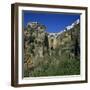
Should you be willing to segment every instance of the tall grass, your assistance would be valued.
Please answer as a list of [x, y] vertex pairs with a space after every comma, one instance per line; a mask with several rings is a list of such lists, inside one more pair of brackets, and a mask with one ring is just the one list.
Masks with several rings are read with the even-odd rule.
[[47, 76], [56, 76], [60, 75], [58, 76], [63, 75], [79, 75], [80, 73], [80, 62], [79, 58], [77, 59], [73, 58], [71, 59], [64, 53], [63, 52], [62, 56], [57, 55], [45, 56], [42, 58], [38, 58], [37, 62], [35, 63], [37, 63], [37, 67], [36, 67], [32, 70], [27, 69], [29, 70], [24, 70], [24, 77], [32, 77]]

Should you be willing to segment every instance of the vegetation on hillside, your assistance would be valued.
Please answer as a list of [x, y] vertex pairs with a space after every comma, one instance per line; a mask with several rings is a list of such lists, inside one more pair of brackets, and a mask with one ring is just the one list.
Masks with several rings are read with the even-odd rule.
[[[80, 24], [75, 25], [72, 29], [68, 30], [65, 31], [56, 37], [55, 37], [57, 41], [57, 45], [55, 49], [52, 45], [50, 48], [49, 41], [48, 33], [44, 30], [46, 30], [46, 28], [45, 26], [38, 23], [31, 23], [29, 24], [28, 24], [26, 29], [24, 31], [24, 77], [32, 77], [47, 76], [70, 75], [79, 75], [80, 73]], [[53, 44], [53, 39], [52, 42]]]

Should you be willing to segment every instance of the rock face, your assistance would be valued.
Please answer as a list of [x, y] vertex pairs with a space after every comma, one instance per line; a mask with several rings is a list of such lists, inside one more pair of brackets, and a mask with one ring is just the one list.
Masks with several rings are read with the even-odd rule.
[[33, 65], [32, 66], [36, 65], [34, 63], [34, 60], [38, 58], [39, 57], [43, 57], [48, 51], [48, 37], [46, 32], [45, 31], [46, 27], [43, 25], [36, 22], [31, 22], [27, 24], [26, 30], [24, 30], [24, 58], [25, 66], [27, 62], [27, 66], [29, 66], [24, 68], [29, 68], [30, 66], [28, 65], [31, 65], [30, 63], [34, 64]]
[[79, 20], [77, 20], [69, 26], [67, 26], [63, 32], [53, 33], [49, 33], [48, 37], [49, 41], [49, 47], [52, 47], [53, 45], [53, 48], [56, 48], [61, 46], [65, 44], [65, 43], [72, 42], [73, 42], [73, 39], [77, 38], [79, 43], [80, 44], [79, 40], [80, 42], [79, 38], [80, 40], [80, 35], [79, 37], [80, 33], [80, 25]]
[[49, 45], [49, 50], [53, 50], [51, 49], [55, 50], [58, 49], [58, 54], [60, 51], [60, 56], [62, 51], [63, 52], [64, 51], [69, 53], [70, 55], [68, 56], [72, 56], [71, 55], [75, 57], [79, 56], [80, 52], [80, 25], [79, 20], [77, 20], [69, 26], [67, 26], [65, 30], [63, 32], [53, 33], [49, 33], [48, 37]]
[[[41, 62], [48, 63], [50, 62], [46, 60], [48, 56], [49, 57], [54, 58], [54, 61], [57, 60], [57, 64], [59, 61], [58, 62], [57, 58], [64, 56], [66, 56], [68, 59], [77, 58], [79, 59], [80, 57], [79, 58], [80, 52], [80, 24], [78, 19], [77, 21], [76, 21], [72, 24], [71, 25], [66, 27], [64, 31], [56, 33], [47, 33], [46, 30], [46, 26], [41, 24], [37, 22], [29, 22], [27, 25], [26, 29], [24, 31], [24, 67], [25, 71], [29, 70], [33, 70], [35, 67], [39, 67]], [[30, 76], [29, 74], [31, 73], [27, 74]], [[45, 61], [42, 61], [43, 60]]]

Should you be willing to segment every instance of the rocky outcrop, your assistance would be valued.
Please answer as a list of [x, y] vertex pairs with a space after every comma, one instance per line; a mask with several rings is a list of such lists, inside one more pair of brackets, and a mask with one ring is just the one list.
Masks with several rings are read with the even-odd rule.
[[27, 70], [34, 70], [32, 69], [36, 67], [41, 64], [39, 63], [42, 62], [42, 60], [46, 60], [46, 61], [43, 62], [50, 62], [45, 59], [45, 58], [50, 57], [54, 57], [55, 61], [56, 60], [58, 56], [59, 57], [65, 56], [69, 59], [76, 58], [81, 58], [79, 57], [80, 53], [80, 25], [79, 20], [76, 20], [74, 23], [69, 26], [66, 27], [62, 32], [54, 33], [47, 33], [46, 30], [47, 29], [46, 26], [41, 24], [37, 22], [29, 22], [27, 25], [26, 29], [24, 31], [24, 69]]
[[[40, 57], [42, 58], [46, 53], [47, 55], [48, 49], [48, 37], [46, 31], [45, 33], [46, 27], [45, 26], [39, 23], [35, 22], [29, 22], [27, 25], [26, 30], [24, 30], [24, 59], [25, 65], [29, 66], [24, 68], [30, 68], [30, 66], [34, 66], [36, 64], [34, 63], [37, 58]], [[34, 65], [31, 65], [32, 64]]]
[[61, 56], [61, 52], [65, 51], [66, 53], [67, 51], [70, 57], [71, 55], [75, 57], [77, 57], [80, 53], [80, 25], [79, 20], [77, 20], [69, 26], [66, 27], [65, 30], [61, 31], [63, 32], [53, 33], [49, 33], [48, 35], [49, 45], [49, 49], [52, 50], [53, 49], [54, 50], [58, 49], [58, 54], [59, 52]]

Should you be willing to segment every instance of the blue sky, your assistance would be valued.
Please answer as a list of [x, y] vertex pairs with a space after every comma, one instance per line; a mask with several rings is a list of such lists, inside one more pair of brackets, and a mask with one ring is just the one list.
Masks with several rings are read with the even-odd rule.
[[33, 11], [35, 12], [31, 11], [23, 11], [23, 23], [25, 28], [28, 22], [38, 22], [46, 26], [47, 29], [45, 30], [48, 32], [59, 32], [65, 29], [65, 27], [72, 24], [75, 20], [80, 19], [80, 14], [71, 14], [67, 13], [69, 14], [65, 13], [55, 13], [41, 12], [37, 12]]

